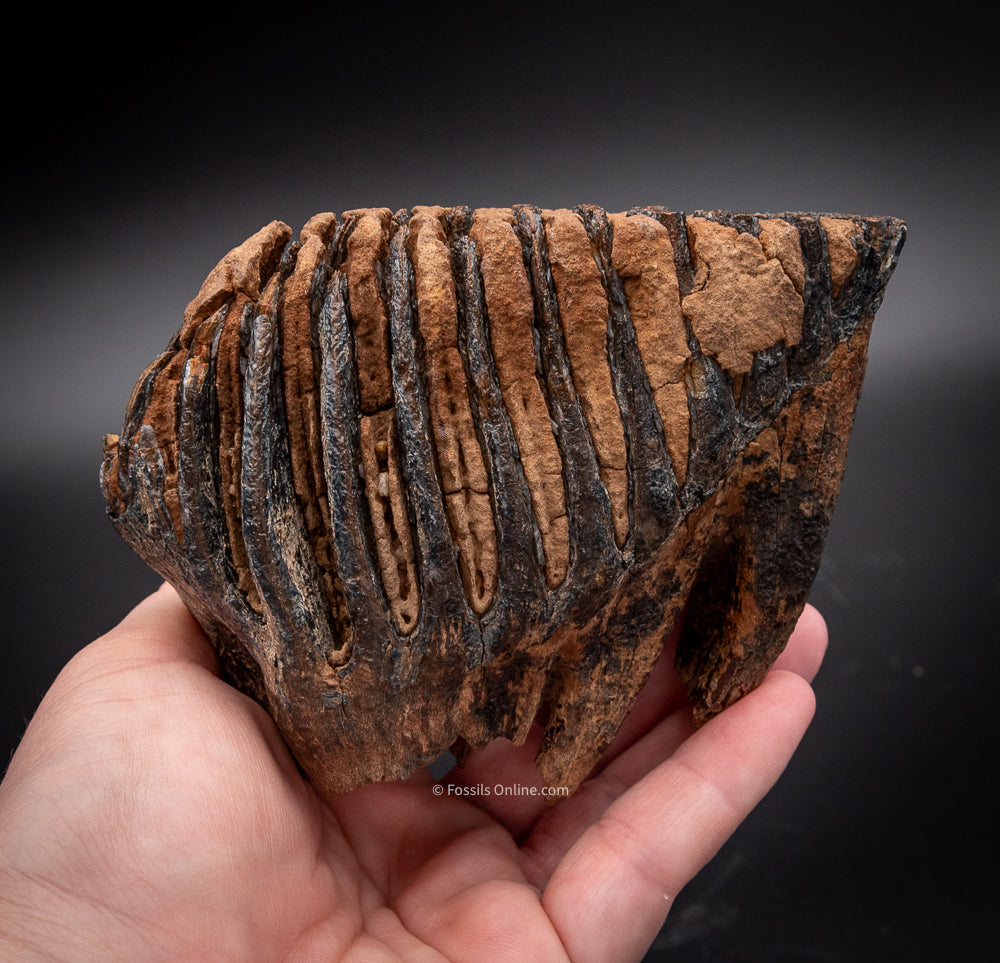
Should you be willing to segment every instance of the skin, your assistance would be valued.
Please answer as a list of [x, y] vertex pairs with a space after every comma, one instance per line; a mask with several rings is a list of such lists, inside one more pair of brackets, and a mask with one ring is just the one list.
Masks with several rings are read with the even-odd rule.
[[[520, 748], [499, 740], [473, 756], [438, 789], [426, 770], [404, 783], [378, 784], [325, 800], [303, 781], [268, 717], [258, 706], [220, 680], [212, 648], [173, 590], [166, 586], [142, 602], [121, 624], [73, 657], [41, 703], [0, 786], [0, 957], [22, 960], [404, 961], [638, 961], [655, 938], [677, 893], [714, 854], [779, 777], [813, 716], [812, 680], [825, 652], [827, 629], [817, 611], [807, 608], [783, 656], [762, 686], [695, 732], [673, 664], [670, 644], [602, 764], [573, 796], [548, 806], [542, 796], [496, 794], [495, 785], [540, 786], [532, 761], [539, 733]], [[490, 796], [457, 796], [455, 788], [489, 786]]]

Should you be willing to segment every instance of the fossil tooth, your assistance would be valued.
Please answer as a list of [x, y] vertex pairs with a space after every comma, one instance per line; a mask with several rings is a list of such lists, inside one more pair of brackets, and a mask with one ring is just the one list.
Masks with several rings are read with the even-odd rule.
[[316, 215], [294, 239], [290, 227], [274, 221], [221, 260], [185, 312], [181, 329], [135, 385], [120, 434], [106, 436], [102, 483], [111, 520], [139, 556], [177, 589], [219, 651], [228, 679], [267, 708], [306, 774], [327, 792], [405, 777], [450, 747], [477, 747], [500, 735], [520, 743], [536, 718], [545, 728], [536, 763], [549, 785], [578, 786], [614, 735], [682, 612], [677, 663], [700, 723], [758, 684], [786, 642], [815, 577], [841, 478], [873, 320], [906, 234], [896, 219], [804, 214], [673, 213], [653, 206], [610, 215], [593, 206], [551, 211], [520, 205], [509, 209], [421, 208]]

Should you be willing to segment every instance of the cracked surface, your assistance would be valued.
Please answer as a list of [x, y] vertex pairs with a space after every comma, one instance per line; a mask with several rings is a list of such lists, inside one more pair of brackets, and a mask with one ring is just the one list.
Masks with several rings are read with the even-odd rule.
[[687, 223], [696, 270], [694, 289], [683, 301], [683, 309], [704, 352], [716, 358], [727, 371], [738, 374], [750, 371], [754, 354], [782, 341], [787, 347], [797, 344], [801, 337], [803, 300], [780, 260], [766, 256], [760, 240], [749, 234], [705, 218], [691, 217]]
[[342, 268], [347, 284], [349, 312], [353, 328], [361, 419], [360, 442], [360, 469], [369, 510], [380, 576], [397, 633], [407, 635], [415, 629], [419, 612], [420, 596], [406, 494], [399, 458], [391, 374], [391, 355], [388, 320], [380, 279], [387, 254], [392, 215], [388, 209], [349, 211], [344, 216], [347, 227], [346, 257]]
[[301, 507], [306, 536], [310, 543], [320, 572], [327, 605], [337, 605], [336, 573], [330, 530], [330, 518], [322, 456], [319, 402], [313, 352], [310, 297], [313, 280], [335, 226], [335, 216], [328, 214], [313, 217], [300, 233], [300, 247], [293, 271], [284, 283], [282, 295], [282, 367], [287, 433], [294, 487]]
[[544, 211], [543, 218], [553, 280], [558, 301], [561, 324], [571, 365], [573, 381], [591, 434], [601, 477], [609, 496], [616, 541], [621, 545], [628, 531], [627, 485], [625, 445], [620, 413], [612, 382], [608, 358], [608, 308], [606, 294], [581, 217], [573, 211]]
[[353, 320], [361, 410], [365, 415], [393, 406], [392, 394], [388, 322], [379, 281], [380, 265], [387, 253], [387, 234], [391, 221], [391, 213], [387, 208], [374, 211], [347, 212], [344, 219], [354, 222], [347, 241], [347, 256], [344, 268], [348, 284], [350, 313]]
[[822, 217], [818, 220], [826, 234], [829, 253], [829, 263], [833, 297], [838, 296], [845, 281], [849, 278], [857, 263], [858, 257], [852, 239], [859, 234], [857, 226], [853, 220], [841, 218]]
[[459, 349], [457, 303], [449, 250], [442, 224], [443, 208], [416, 208], [410, 222], [409, 251], [412, 260], [419, 328], [424, 344], [428, 398], [433, 439], [449, 521], [459, 554], [463, 583], [473, 610], [481, 614], [488, 608], [496, 587], [496, 539], [486, 473], [469, 402], [465, 369]]
[[362, 469], [382, 579], [392, 616], [401, 635], [408, 635], [416, 628], [419, 611], [419, 587], [405, 493], [405, 484], [399, 459], [394, 417], [391, 410], [361, 417]]
[[536, 354], [534, 344], [534, 305], [531, 289], [521, 256], [520, 243], [513, 229], [514, 218], [510, 209], [479, 209], [474, 213], [470, 236], [478, 249], [488, 315], [492, 351], [504, 403], [515, 436], [543, 547], [547, 583], [552, 589], [562, 583], [567, 571], [569, 556], [569, 535], [562, 476], [563, 466], [544, 393], [536, 372]]
[[760, 230], [759, 238], [763, 252], [768, 259], [778, 259], [784, 272], [788, 276], [797, 292], [802, 295], [804, 291], [805, 279], [805, 269], [799, 233], [789, 222], [780, 218], [761, 218], [759, 222]]
[[614, 231], [612, 254], [614, 266], [623, 282], [629, 313], [635, 330], [640, 353], [661, 419], [677, 482], [682, 485], [686, 477], [689, 446], [690, 421], [684, 375], [690, 355], [671, 240], [664, 226], [649, 216], [640, 214], [629, 216], [618, 214], [609, 218]]

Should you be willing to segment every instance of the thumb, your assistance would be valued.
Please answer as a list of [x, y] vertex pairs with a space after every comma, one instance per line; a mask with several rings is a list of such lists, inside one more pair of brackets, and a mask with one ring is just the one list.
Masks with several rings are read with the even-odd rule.
[[159, 589], [140, 602], [118, 625], [80, 651], [72, 662], [96, 663], [106, 670], [140, 664], [159, 663], [188, 663], [202, 667], [215, 675], [219, 674], [218, 657], [212, 645], [173, 587], [165, 582]]

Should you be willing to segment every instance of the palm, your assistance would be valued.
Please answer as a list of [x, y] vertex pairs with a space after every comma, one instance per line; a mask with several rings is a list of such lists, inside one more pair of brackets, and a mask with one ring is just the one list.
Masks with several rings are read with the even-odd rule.
[[[714, 851], [779, 774], [808, 720], [811, 704], [800, 676], [778, 672], [750, 697], [692, 736], [685, 703], [667, 652], [598, 771], [574, 796], [548, 807], [540, 796], [496, 794], [496, 786], [540, 786], [532, 762], [534, 747], [495, 742], [448, 776], [440, 796], [426, 770], [404, 783], [378, 784], [324, 801], [301, 778], [264, 711], [217, 679], [208, 645], [171, 592], [161, 592], [71, 664], [40, 709], [0, 791], [0, 851], [12, 853], [18, 875], [60, 895], [63, 916], [86, 905], [98, 919], [74, 938], [105, 942], [102, 958], [293, 959], [577, 960], [638, 959], [660, 926], [673, 896]], [[823, 652], [822, 624], [811, 617], [785, 658], [792, 671], [811, 677]], [[446, 786], [488, 788], [491, 795], [458, 796]]]

